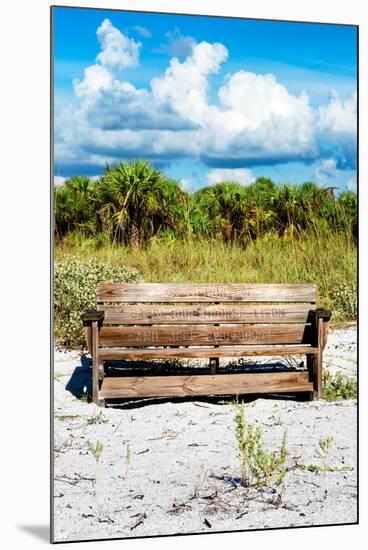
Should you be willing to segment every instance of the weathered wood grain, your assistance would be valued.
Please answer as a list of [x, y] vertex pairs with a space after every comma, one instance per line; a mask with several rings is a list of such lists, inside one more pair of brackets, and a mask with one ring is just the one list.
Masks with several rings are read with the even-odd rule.
[[83, 326], [85, 338], [88, 352], [92, 355], [92, 330], [91, 323], [89, 324], [87, 326], [87, 324]]
[[218, 348], [210, 348], [206, 347], [198, 348], [164, 348], [150, 349], [128, 348], [124, 349], [114, 348], [99, 348], [99, 356], [101, 360], [127, 359], [136, 360], [164, 359], [185, 358], [192, 358], [223, 357], [232, 358], [250, 356], [276, 356], [306, 354], [310, 354], [317, 353], [317, 348], [309, 346], [244, 346], [225, 346]]
[[189, 325], [185, 327], [172, 325], [149, 327], [142, 326], [136, 327], [102, 327], [99, 334], [100, 344], [103, 347], [126, 346], [136, 346], [143, 347], [147, 346], [180, 345], [199, 345], [254, 344], [295, 344], [310, 343], [310, 334], [309, 325], [297, 324], [293, 325], [262, 325], [218, 326]]
[[148, 283], [100, 283], [97, 288], [97, 299], [98, 303], [140, 302], [242, 302], [301, 302], [314, 303], [316, 299], [316, 292], [315, 285], [304, 285], [296, 284], [292, 285], [282, 284], [173, 284]]
[[255, 323], [259, 324], [266, 323], [306, 323], [313, 311], [309, 304], [298, 304], [264, 305], [243, 303], [245, 304], [198, 305], [189, 305], [185, 304], [177, 305], [163, 305], [159, 304], [153, 305], [123, 305], [99, 304], [99, 309], [105, 313], [104, 324], [138, 325], [153, 324], [206, 324], [217, 323], [225, 324], [232, 323], [244, 324]]
[[324, 326], [323, 318], [318, 318], [317, 321], [318, 348], [318, 352], [316, 356], [315, 367], [314, 376], [315, 374], [314, 384], [314, 388], [317, 393], [317, 397], [320, 398], [322, 395], [322, 356], [324, 345], [324, 333], [323, 324]]
[[184, 376], [121, 377], [115, 377], [105, 378], [100, 391], [101, 397], [106, 398], [162, 397], [180, 397], [206, 395], [220, 395], [233, 394], [238, 395], [250, 393], [297, 392], [313, 390], [313, 386], [308, 380], [308, 372], [284, 372], [279, 373], [235, 374], [227, 374]]
[[[311, 392], [320, 398], [322, 389], [322, 352], [327, 342], [328, 324], [331, 312], [316, 308], [316, 285], [254, 284], [214, 284], [100, 283], [97, 289], [98, 312], [88, 312], [83, 318], [87, 343], [93, 358], [93, 400], [102, 405], [105, 398], [122, 397], [168, 397], [198, 395], [218, 395], [252, 393], [292, 392]], [[103, 377], [102, 361], [117, 359], [140, 360], [206, 357], [210, 359], [210, 375], [187, 376]], [[226, 357], [299, 355], [306, 354], [308, 371], [268, 373], [222, 374], [218, 372], [219, 358]]]
[[328, 337], [329, 331], [330, 321], [323, 321], [323, 329], [322, 346], [322, 350], [324, 350], [327, 344]]
[[93, 401], [98, 405], [99, 395], [99, 374], [98, 370], [99, 364], [99, 353], [98, 344], [99, 346], [98, 337], [99, 337], [98, 332], [98, 321], [92, 321], [91, 332], [92, 361], [92, 391]]
[[81, 318], [84, 324], [91, 323], [89, 322], [96, 321], [103, 321], [104, 316], [104, 312], [103, 311], [93, 310], [86, 310], [81, 316]]
[[212, 356], [209, 361], [210, 373], [213, 374], [213, 375], [218, 373], [219, 367], [219, 359], [218, 357], [214, 357]]

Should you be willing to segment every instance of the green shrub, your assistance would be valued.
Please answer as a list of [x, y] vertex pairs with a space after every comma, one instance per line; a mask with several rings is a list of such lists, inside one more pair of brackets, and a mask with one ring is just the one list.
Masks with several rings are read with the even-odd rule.
[[85, 345], [82, 322], [80, 316], [85, 310], [96, 307], [96, 287], [99, 282], [136, 282], [140, 280], [139, 272], [133, 268], [127, 268], [96, 260], [81, 261], [74, 258], [65, 260], [59, 260], [55, 262], [54, 287], [55, 332], [60, 344], [66, 347], [77, 347]]
[[284, 465], [287, 457], [286, 442], [286, 430], [284, 433], [281, 446], [278, 452], [274, 452], [267, 453], [264, 448], [263, 439], [263, 435], [260, 427], [255, 427], [251, 424], [247, 424], [244, 412], [244, 402], [242, 402], [240, 408], [235, 417], [236, 427], [236, 436], [238, 443], [240, 455], [241, 471], [241, 479], [243, 484], [247, 486], [257, 485], [258, 487], [274, 483], [278, 485], [282, 482], [285, 476], [286, 470]]
[[344, 399], [351, 399], [357, 397], [357, 381], [353, 378], [349, 378], [339, 372], [334, 375], [325, 369], [324, 368], [323, 375], [323, 398], [327, 400], [332, 401]]
[[333, 289], [332, 298], [334, 306], [334, 310], [337, 316], [346, 319], [357, 319], [357, 286], [355, 282], [345, 282], [338, 285]]

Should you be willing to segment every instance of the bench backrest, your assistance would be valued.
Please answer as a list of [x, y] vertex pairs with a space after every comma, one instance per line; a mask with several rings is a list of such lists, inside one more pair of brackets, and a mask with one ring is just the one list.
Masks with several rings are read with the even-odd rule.
[[100, 346], [107, 347], [188, 346], [208, 346], [241, 345], [312, 344], [315, 332], [311, 327], [316, 306], [316, 285], [306, 284], [208, 284], [100, 283], [97, 289], [98, 309], [105, 312], [103, 325], [100, 331]]

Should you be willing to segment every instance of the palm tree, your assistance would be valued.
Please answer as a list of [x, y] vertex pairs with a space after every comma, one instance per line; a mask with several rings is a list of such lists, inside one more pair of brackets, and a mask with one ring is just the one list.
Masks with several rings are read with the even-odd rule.
[[246, 213], [246, 206], [244, 188], [241, 184], [234, 182], [227, 182], [225, 181], [212, 186], [207, 187], [198, 191], [195, 196], [199, 206], [203, 212], [207, 214], [212, 223], [212, 230], [215, 234], [220, 235], [227, 241], [235, 239], [242, 229], [243, 220]]
[[106, 168], [97, 186], [97, 195], [99, 203], [99, 213], [103, 227], [113, 236], [113, 241], [128, 243], [135, 246], [143, 242], [146, 238], [155, 234], [162, 228], [174, 224], [172, 213], [173, 209], [173, 204], [180, 194], [180, 190], [177, 183], [165, 178], [163, 174], [145, 160], [139, 160], [132, 162], [122, 162]]
[[74, 231], [78, 231], [85, 235], [95, 235], [97, 228], [97, 222], [95, 198], [94, 196], [95, 190], [95, 183], [89, 177], [73, 176], [62, 185], [55, 188], [55, 206], [54, 210], [55, 214], [55, 228], [59, 240], [69, 232]]

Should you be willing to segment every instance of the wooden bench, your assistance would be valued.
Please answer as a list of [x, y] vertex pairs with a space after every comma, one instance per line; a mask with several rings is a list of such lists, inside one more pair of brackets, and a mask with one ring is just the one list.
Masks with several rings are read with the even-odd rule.
[[[316, 307], [316, 290], [314, 285], [258, 284], [210, 284], [100, 283], [97, 289], [97, 310], [85, 312], [82, 317], [88, 349], [92, 357], [93, 385], [93, 401], [103, 407], [106, 399], [148, 397], [180, 397], [187, 396], [299, 392], [306, 392], [306, 397], [312, 399], [320, 397], [322, 388], [322, 353], [326, 344], [331, 311]], [[209, 374], [150, 376], [105, 376], [104, 362], [108, 360], [147, 360], [156, 359], [169, 360], [178, 358], [210, 358]], [[306, 369], [283, 372], [219, 373], [219, 359], [252, 356], [283, 356], [306, 354]]]

